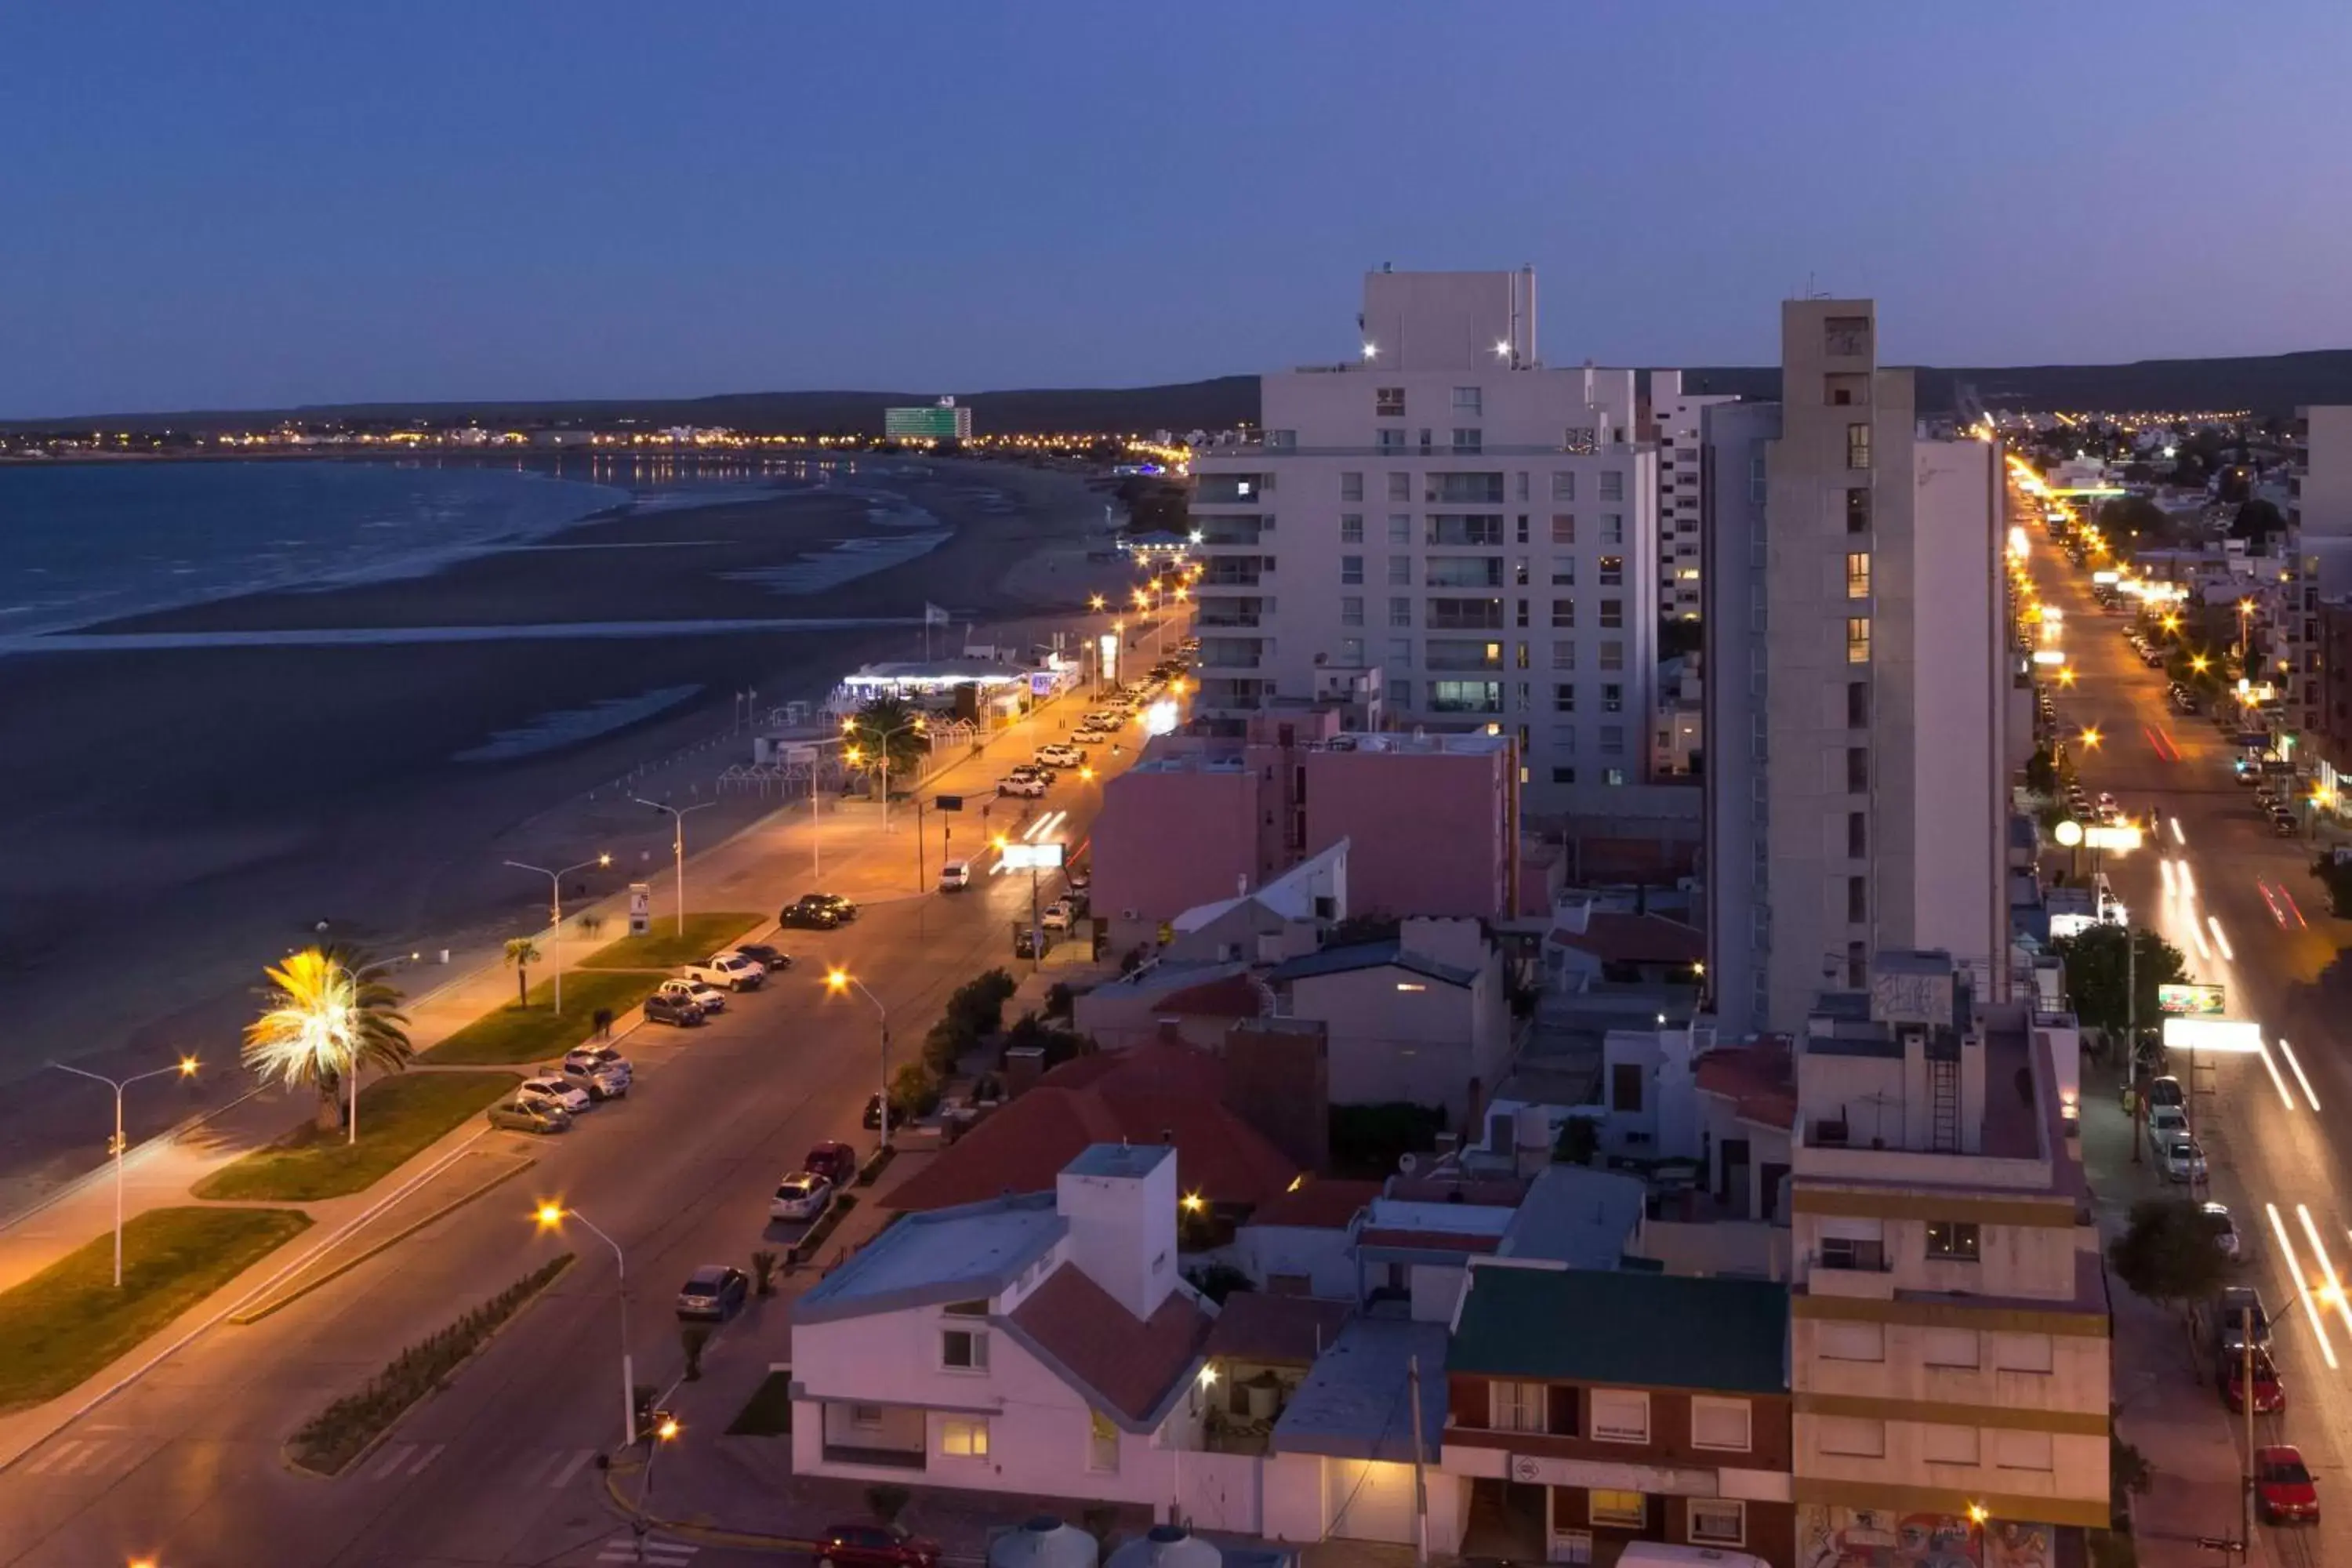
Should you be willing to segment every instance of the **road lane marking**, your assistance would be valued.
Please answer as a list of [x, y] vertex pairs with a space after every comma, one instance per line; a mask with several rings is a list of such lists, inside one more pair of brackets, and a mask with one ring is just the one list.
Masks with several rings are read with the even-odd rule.
[[406, 1475], [413, 1477], [418, 1474], [444, 1450], [446, 1445], [436, 1443], [425, 1448], [407, 1469]]
[[594, 1449], [579, 1449], [549, 1484], [551, 1489], [560, 1489], [568, 1485], [594, 1455]]
[[406, 1444], [394, 1444], [386, 1448], [381, 1460], [367, 1472], [366, 1479], [371, 1481], [383, 1480], [393, 1475], [414, 1452], [414, 1446]]
[[2317, 1112], [2321, 1108], [2317, 1098], [2311, 1087], [2308, 1079], [2286, 1040], [2283, 1037], [2276, 1042], [2313, 1111]]
[[2207, 942], [2203, 931], [2191, 914], [2189, 920], [2188, 929], [2200, 961], [2210, 963], [2211, 951]]
[[2312, 1326], [2328, 1369], [2336, 1370], [2339, 1364], [2317, 1307], [2305, 1285], [2302, 1268], [2294, 1252], [2286, 1228], [2275, 1204], [2266, 1203], [2264, 1207], [2290, 1275]]
[[29, 1474], [46, 1474], [54, 1471], [60, 1475], [71, 1473], [110, 1446], [105, 1442], [84, 1439], [68, 1439], [64, 1442], [51, 1445], [40, 1458], [26, 1468]]
[[2217, 917], [2209, 915], [2207, 919], [2207, 924], [2226, 962], [2234, 962], [2234, 953], [2229, 940]]
[[2266, 1044], [2263, 1042], [2258, 1035], [2256, 1038], [2256, 1049], [2282, 1099], [2285, 1108], [2292, 1112], [2296, 1109], [2294, 1098], [2279, 1070]]
[[537, 1485], [561, 1456], [557, 1453], [551, 1452], [543, 1455], [528, 1468], [520, 1479], [520, 1485], [527, 1489]]

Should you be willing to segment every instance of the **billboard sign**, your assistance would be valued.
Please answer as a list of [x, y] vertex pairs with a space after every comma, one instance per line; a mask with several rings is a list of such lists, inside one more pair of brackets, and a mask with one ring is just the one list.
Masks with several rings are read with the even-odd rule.
[[1059, 842], [1033, 843], [1024, 842], [1007, 843], [1002, 853], [1002, 864], [1008, 870], [1026, 869], [1047, 870], [1059, 868], [1064, 863], [1065, 846]]
[[2166, 1048], [2238, 1054], [2262, 1054], [2260, 1026], [2252, 1022], [2188, 1016], [2167, 1016], [2161, 1033]]
[[2211, 984], [2165, 984], [2158, 986], [2158, 1003], [2160, 1010], [2164, 1015], [2206, 1018], [2221, 1018], [2224, 1015], [2224, 986]]
[[1120, 640], [1118, 634], [1107, 632], [1099, 635], [1097, 642], [1099, 679], [1107, 682], [1118, 680]]

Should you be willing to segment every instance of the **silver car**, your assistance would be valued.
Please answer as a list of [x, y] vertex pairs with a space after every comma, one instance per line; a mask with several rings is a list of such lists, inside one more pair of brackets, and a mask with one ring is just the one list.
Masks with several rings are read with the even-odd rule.
[[592, 1098], [587, 1089], [560, 1074], [549, 1074], [525, 1079], [517, 1089], [517, 1099], [553, 1103], [574, 1116], [590, 1110]]
[[556, 1133], [567, 1131], [572, 1124], [572, 1115], [561, 1106], [551, 1101], [517, 1099], [494, 1104], [486, 1110], [486, 1119], [493, 1129], [538, 1133]]

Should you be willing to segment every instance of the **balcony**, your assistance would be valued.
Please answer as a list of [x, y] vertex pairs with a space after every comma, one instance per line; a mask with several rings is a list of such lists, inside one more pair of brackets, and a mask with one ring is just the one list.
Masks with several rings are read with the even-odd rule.
[[880, 1447], [871, 1447], [825, 1443], [821, 1450], [824, 1463], [899, 1468], [921, 1473], [927, 1466], [924, 1451]]

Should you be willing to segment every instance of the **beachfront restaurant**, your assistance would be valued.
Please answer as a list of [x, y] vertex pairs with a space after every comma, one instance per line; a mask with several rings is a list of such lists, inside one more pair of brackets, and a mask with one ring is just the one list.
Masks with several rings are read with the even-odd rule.
[[1013, 721], [1030, 705], [1068, 689], [1081, 678], [1077, 663], [1049, 652], [1044, 663], [1034, 665], [968, 656], [930, 661], [897, 661], [868, 665], [844, 678], [826, 706], [833, 713], [849, 715], [877, 698], [894, 697], [935, 712], [968, 714], [992, 726]]

